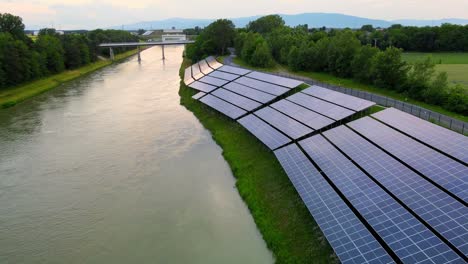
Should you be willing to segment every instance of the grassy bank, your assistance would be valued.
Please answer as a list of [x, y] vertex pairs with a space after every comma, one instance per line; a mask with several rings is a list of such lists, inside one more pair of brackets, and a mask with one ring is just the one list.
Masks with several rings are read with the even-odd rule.
[[[336, 257], [316, 224], [272, 152], [236, 122], [195, 100], [191, 99], [192, 95], [196, 93], [193, 89], [188, 88], [181, 82], [179, 93], [181, 104], [191, 111], [211, 133], [214, 140], [222, 147], [224, 156], [237, 180], [236, 187], [249, 208], [262, 235], [268, 246], [274, 253], [277, 263], [331, 263], [336, 262]], [[179, 75], [183, 76], [183, 69], [191, 64], [185, 59]]]
[[365, 91], [377, 94], [423, 107], [430, 110], [455, 118], [463, 121], [468, 122], [468, 116], [466, 116], [449, 111], [441, 107], [414, 100], [408, 97], [404, 94], [399, 93], [395, 91], [379, 88], [375, 86], [361, 83], [352, 79], [340, 78], [327, 73], [317, 72], [293, 72], [283, 66], [277, 64], [271, 68], [259, 68], [253, 67], [244, 62], [240, 58], [236, 57], [233, 62], [243, 67], [255, 70], [259, 70], [269, 72], [283, 72], [299, 76], [310, 78], [320, 82], [327, 83], [332, 85], [341, 86], [358, 90]]
[[[79, 68], [74, 70], [65, 71], [61, 73], [37, 80], [18, 86], [0, 90], [0, 108], [7, 108], [15, 105], [20, 102], [37, 95], [54, 88], [65, 82], [69, 81], [88, 74], [111, 64], [113, 62], [109, 60], [101, 60]], [[136, 54], [137, 50], [132, 50], [115, 56], [115, 60], [119, 61], [129, 57], [130, 56]]]

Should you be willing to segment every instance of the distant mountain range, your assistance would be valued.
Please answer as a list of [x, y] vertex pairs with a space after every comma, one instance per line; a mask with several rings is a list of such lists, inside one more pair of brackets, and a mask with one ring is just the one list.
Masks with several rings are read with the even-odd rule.
[[[400, 24], [408, 26], [438, 26], [444, 23], [448, 23], [464, 25], [468, 24], [468, 19], [454, 19], [424, 20], [417, 20], [411, 19], [387, 21], [385, 20], [372, 19], [347, 15], [330, 13], [302, 13], [304, 14], [288, 15], [281, 14], [287, 25], [294, 26], [301, 24], [307, 24], [311, 27], [344, 28], [359, 28], [363, 25], [370, 24], [376, 27], [388, 27], [394, 24]], [[179, 29], [192, 28], [196, 26], [205, 27], [216, 19], [198, 19], [176, 18], [172, 18], [170, 19], [140, 22], [132, 24], [123, 25], [124, 29], [128, 30], [147, 29], [162, 29], [174, 27]], [[237, 27], [244, 27], [251, 21], [262, 16], [250, 16], [252, 17], [231, 18], [231, 19]], [[123, 26], [110, 27], [116, 29], [121, 29]]]

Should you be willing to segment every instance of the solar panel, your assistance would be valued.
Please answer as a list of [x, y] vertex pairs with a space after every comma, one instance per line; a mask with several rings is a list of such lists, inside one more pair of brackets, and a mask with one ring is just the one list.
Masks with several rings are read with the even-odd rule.
[[197, 90], [202, 91], [206, 93], [208, 93], [217, 88], [218, 87], [214, 86], [204, 83], [197, 81], [196, 81], [192, 83], [188, 86], [190, 87]]
[[201, 72], [206, 75], [212, 72], [213, 70], [213, 69], [209, 67], [209, 66], [205, 60], [201, 60], [198, 62]]
[[336, 104], [347, 108], [356, 111], [361, 111], [376, 104], [370, 101], [359, 98], [349, 95], [338, 92], [315, 85], [305, 90], [302, 92], [319, 98]]
[[192, 77], [196, 80], [197, 80], [203, 77], [204, 75], [205, 74], [201, 73], [198, 63], [196, 63], [191, 66], [192, 68]]
[[276, 156], [297, 191], [338, 257], [342, 263], [393, 263], [392, 259], [352, 211], [322, 176], [297, 146], [296, 144], [291, 144], [275, 151]]
[[239, 77], [239, 75], [232, 74], [219, 71], [214, 71], [208, 75], [210, 76], [223, 79], [225, 80], [232, 81]]
[[243, 85], [232, 82], [225, 85], [224, 88], [231, 91], [249, 98], [259, 102], [262, 103], [266, 103], [276, 98], [274, 97], [276, 96], [259, 91]]
[[380, 183], [439, 233], [453, 245], [459, 249], [465, 256], [468, 255], [468, 208], [452, 197], [415, 173], [404, 165], [369, 142], [345, 126], [341, 126], [324, 132], [325, 136]]
[[340, 120], [350, 116], [356, 113], [350, 110], [316, 98], [302, 93], [297, 93], [285, 98], [288, 100], [309, 109], [328, 117], [335, 120]]
[[283, 94], [289, 91], [289, 89], [276, 85], [264, 82], [249, 78], [245, 77], [241, 77], [241, 78], [235, 80], [235, 82], [245, 85], [258, 90], [278, 96]]
[[239, 107], [245, 109], [243, 110], [251, 111], [261, 106], [261, 104], [257, 102], [227, 90], [221, 88], [212, 92], [212, 94]]
[[209, 94], [200, 99], [200, 101], [209, 106], [220, 112], [233, 119], [236, 119], [245, 114], [247, 112], [240, 108], [226, 102], [220, 99]]
[[257, 117], [252, 114], [244, 117], [238, 120], [238, 122], [263, 143], [272, 150], [276, 149], [290, 142], [291, 140], [269, 125]]
[[366, 221], [395, 253], [403, 263], [443, 263], [458, 262], [463, 263], [462, 259], [448, 246], [388, 194], [361, 171], [334, 147], [321, 135], [317, 135], [299, 142], [306, 152], [363, 217]]
[[222, 64], [217, 61], [216, 60], [214, 57], [210, 56], [205, 59], [211, 68], [216, 69], [217, 69], [222, 66], [223, 66]]
[[184, 78], [184, 82], [187, 86], [188, 85], [195, 81], [192, 77], [191, 72], [191, 66], [190, 66], [185, 69]]
[[385, 125], [369, 117], [365, 117], [349, 123], [348, 126], [355, 130], [382, 148], [386, 151], [422, 174], [447, 190], [462, 200], [468, 203], [468, 167], [424, 145]]
[[291, 118], [274, 109], [269, 107], [265, 107], [255, 112], [254, 114], [262, 119], [271, 125], [284, 133], [293, 139], [297, 139], [313, 132], [313, 130]]
[[242, 68], [229, 66], [227, 65], [223, 65], [222, 67], [218, 68], [219, 71], [223, 71], [229, 73], [239, 75], [244, 75], [250, 72], [250, 70], [247, 70]]
[[374, 117], [391, 126], [415, 138], [420, 141], [429, 145], [453, 157], [466, 163], [468, 163], [468, 137], [450, 130], [421, 119], [393, 108], [389, 108], [374, 114], [373, 115]]
[[221, 79], [209, 76], [205, 76], [198, 80], [198, 81], [213, 85], [219, 87], [224, 85], [224, 84], [228, 83], [228, 81]]
[[199, 92], [191, 97], [193, 98], [192, 99], [198, 100], [199, 99], [205, 95], [207, 94], [203, 92]]
[[308, 109], [298, 105], [286, 100], [281, 100], [269, 106], [283, 113], [316, 130], [323, 128], [335, 122], [335, 121], [322, 115], [316, 113]]
[[294, 88], [302, 84], [303, 82], [288, 78], [286, 78], [269, 74], [254, 71], [246, 75], [248, 77], [267, 82], [283, 86], [290, 88]]

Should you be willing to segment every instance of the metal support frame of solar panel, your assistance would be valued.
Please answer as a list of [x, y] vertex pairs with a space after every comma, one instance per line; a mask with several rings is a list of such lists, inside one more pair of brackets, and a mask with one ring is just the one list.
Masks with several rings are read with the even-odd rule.
[[198, 92], [198, 93], [192, 96], [192, 100], [193, 99], [197, 100], [206, 95], [206, 93], [202, 92]]
[[214, 90], [211, 94], [217, 97], [237, 106], [249, 112], [262, 106], [263, 105], [259, 103], [246, 97], [239, 95], [228, 90], [221, 88]]
[[220, 63], [214, 58], [215, 57], [210, 56], [205, 59], [210, 67], [216, 70], [217, 69], [219, 68], [224, 65]]
[[251, 72], [250, 70], [244, 69], [242, 68], [225, 65], [223, 65], [216, 70], [221, 71], [233, 74], [240, 75], [244, 75]]
[[300, 105], [317, 113], [319, 113], [327, 117], [337, 121], [348, 117], [356, 113], [355, 112], [346, 108], [341, 107], [306, 94], [302, 93], [297, 93], [285, 98], [288, 100], [296, 104]]
[[292, 139], [295, 140], [305, 136], [315, 131], [293, 119], [282, 113], [272, 108], [267, 106], [254, 112], [254, 115], [262, 119], [269, 124], [285, 134]]
[[323, 133], [330, 141], [390, 192], [450, 243], [457, 248], [462, 256], [468, 256], [468, 208], [458, 201], [444, 192], [374, 145], [345, 126], [340, 126]]
[[269, 102], [275, 99], [277, 97], [276, 96], [260, 91], [254, 89], [234, 82], [230, 82], [222, 87], [230, 91], [246, 97], [261, 103], [264, 104]]
[[376, 104], [376, 103], [349, 95], [338, 92], [315, 85], [313, 86], [302, 91], [302, 92], [316, 97], [329, 102], [345, 107], [354, 111], [361, 111], [370, 107]]
[[254, 71], [252, 72], [247, 74], [246, 77], [248, 77], [262, 81], [286, 87], [291, 89], [296, 87], [302, 84], [304, 82], [292, 79], [264, 73]]
[[409, 137], [380, 122], [369, 117], [365, 117], [346, 124], [360, 134], [365, 137], [384, 150], [421, 174], [466, 204], [468, 201], [468, 167]]
[[213, 77], [207, 75], [207, 76], [202, 77], [197, 81], [205, 83], [218, 87], [220, 87], [224, 85], [229, 82], [229, 81]]
[[184, 74], [184, 82], [187, 86], [188, 85], [194, 82], [195, 81], [192, 76], [192, 73], [191, 66], [190, 66], [186, 68]]
[[424, 120], [414, 116], [393, 108], [389, 108], [372, 115], [374, 117], [400, 131], [432, 147], [465, 163], [468, 163], [468, 137]]
[[235, 80], [234, 82], [262, 91], [276, 96], [279, 96], [285, 93], [287, 93], [290, 89], [280, 86], [265, 82], [253, 79], [246, 77], [242, 77], [240, 78]]
[[240, 77], [239, 75], [233, 74], [228, 73], [216, 70], [216, 71], [211, 72], [208, 76], [210, 76], [222, 79], [229, 81], [232, 81]]
[[208, 94], [204, 96], [199, 100], [199, 101], [211, 107], [229, 117], [233, 119], [236, 119], [247, 113], [246, 111], [223, 100], [209, 94]]
[[284, 99], [269, 105], [273, 108], [293, 118], [302, 123], [315, 130], [319, 130], [332, 124], [336, 122], [333, 120], [313, 111], [301, 106]]
[[198, 63], [196, 63], [191, 66], [192, 70], [192, 75], [193, 79], [197, 80], [203, 77], [204, 75], [200, 70]]
[[201, 60], [198, 62], [200, 69], [200, 71], [205, 75], [206, 75], [212, 72], [214, 70], [210, 67], [209, 66], [205, 60]]
[[217, 88], [218, 87], [209, 84], [203, 83], [199, 81], [196, 81], [187, 86], [194, 89], [200, 91], [207, 93], [209, 93]]
[[444, 263], [463, 263], [463, 259], [416, 218], [358, 168], [321, 135], [316, 135], [304, 140], [299, 143], [306, 152], [366, 221], [403, 263], [417, 263], [421, 262]]
[[392, 259], [365, 226], [323, 177], [302, 152], [296, 144], [291, 144], [275, 151], [274, 153], [305, 204], [342, 263], [394, 263]]
[[291, 142], [291, 140], [287, 137], [269, 125], [265, 122], [254, 115], [251, 114], [246, 116], [239, 119], [238, 122], [252, 134], [269, 148], [272, 150], [274, 150]]

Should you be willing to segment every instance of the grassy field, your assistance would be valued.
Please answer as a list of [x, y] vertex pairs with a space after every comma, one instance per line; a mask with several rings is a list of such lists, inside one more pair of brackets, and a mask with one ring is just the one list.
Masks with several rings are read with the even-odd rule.
[[[196, 91], [187, 87], [181, 82], [179, 93], [181, 104], [194, 113], [206, 129], [210, 131], [214, 140], [222, 147], [224, 156], [237, 180], [236, 187], [249, 208], [258, 227], [268, 247], [273, 251], [277, 263], [337, 263], [336, 257], [288, 178], [273, 153], [239, 124], [214, 110], [191, 98]], [[180, 75], [182, 79], [184, 69], [190, 65], [189, 61], [185, 60], [181, 67]]]
[[[109, 60], [101, 60], [74, 70], [67, 71], [28, 83], [18, 86], [6, 89], [0, 90], [0, 108], [7, 108], [16, 105], [16, 104], [36, 95], [40, 94], [56, 87], [63, 83], [77, 78], [93, 72], [113, 63]], [[135, 49], [115, 56], [115, 60], [119, 61], [137, 53]]]
[[436, 72], [447, 72], [449, 81], [452, 85], [459, 84], [468, 89], [468, 53], [417, 53], [409, 52], [403, 54], [403, 59], [409, 63], [411, 63], [425, 59], [426, 57], [430, 57], [436, 64]]
[[[467, 122], [468, 122], [468, 116], [463, 115], [448, 111], [439, 106], [432, 105], [409, 98], [405, 95], [394, 91], [379, 88], [373, 85], [363, 84], [352, 79], [340, 78], [327, 73], [317, 72], [293, 72], [286, 68], [278, 64], [271, 68], [266, 69], [253, 67], [247, 64], [239, 58], [235, 58], [233, 62], [243, 67], [255, 70], [260, 70], [268, 72], [285, 72], [291, 74], [310, 78], [320, 82], [327, 83], [333, 85], [345, 87], [369, 92], [389, 97], [398, 100], [417, 105], [436, 112]], [[463, 70], [459, 75], [464, 75]], [[440, 66], [445, 67], [445, 65], [437, 65]]]

